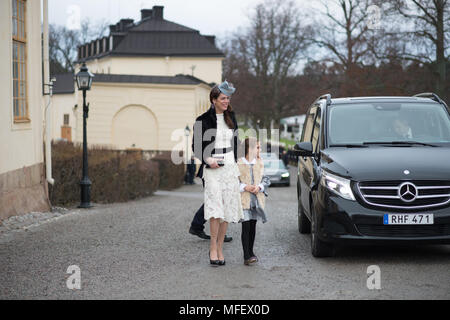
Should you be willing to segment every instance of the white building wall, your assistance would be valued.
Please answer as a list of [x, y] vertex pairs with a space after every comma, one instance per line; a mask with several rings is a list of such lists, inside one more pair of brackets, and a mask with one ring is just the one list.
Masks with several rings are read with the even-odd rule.
[[19, 215], [31, 212], [42, 212], [51, 209], [48, 200], [44, 169], [43, 126], [45, 103], [48, 99], [43, 97], [42, 74], [41, 19], [41, 1], [26, 1], [26, 81], [28, 111], [28, 120], [23, 122], [14, 122], [13, 98], [12, 33], [12, 1], [1, 0], [0, 6], [0, 148], [0, 221], [14, 215]]
[[[170, 140], [177, 129], [184, 136], [184, 129], [188, 125], [191, 129], [197, 115], [200, 102], [208, 100], [210, 88], [205, 85], [172, 85], [108, 83], [94, 83], [91, 90], [87, 92], [87, 101], [90, 105], [88, 124], [88, 145], [104, 145], [115, 149], [119, 147], [113, 144], [113, 121], [118, 112], [127, 107], [134, 108], [139, 107], [148, 109], [154, 117], [156, 125], [152, 128], [154, 136], [148, 138], [157, 137], [155, 150], [171, 150], [181, 142]], [[141, 119], [128, 118], [134, 114], [138, 116], [139, 112], [130, 112], [126, 119], [136, 125], [134, 133], [128, 131], [127, 141], [136, 141], [135, 148], [146, 149], [143, 145], [138, 143], [142, 137], [133, 135], [139, 135], [143, 132], [152, 135], [148, 129], [140, 130], [144, 125]], [[83, 138], [82, 117], [82, 95], [79, 95], [78, 100], [76, 132], [76, 141], [81, 143]], [[184, 150], [186, 144], [181, 144], [177, 149]], [[121, 145], [120, 150], [125, 148]], [[130, 144], [129, 148], [134, 147]]]
[[25, 123], [14, 123], [13, 106], [12, 44], [12, 1], [0, 1], [0, 126], [0, 143], [1, 147], [0, 158], [0, 174], [20, 168], [34, 165], [43, 162], [43, 122], [44, 98], [42, 94], [42, 70], [41, 37], [41, 1], [27, 1], [26, 13], [27, 51], [27, 76], [28, 104], [30, 121]]
[[52, 140], [57, 140], [62, 138], [61, 134], [62, 134], [61, 128], [64, 124], [64, 114], [69, 114], [69, 125], [72, 129], [72, 141], [76, 132], [76, 110], [75, 106], [77, 103], [77, 90], [74, 94], [57, 94], [52, 96], [52, 105], [53, 109], [52, 116]]

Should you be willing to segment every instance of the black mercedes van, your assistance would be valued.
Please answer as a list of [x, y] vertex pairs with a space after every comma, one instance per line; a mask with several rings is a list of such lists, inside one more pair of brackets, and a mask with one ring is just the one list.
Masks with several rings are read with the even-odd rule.
[[298, 225], [300, 233], [311, 233], [311, 250], [314, 257], [333, 256], [335, 245], [348, 243], [363, 244], [385, 244], [394, 242], [404, 244], [450, 244], [450, 111], [445, 102], [434, 93], [423, 93], [412, 97], [365, 97], [332, 99], [330, 94], [319, 97], [308, 109], [301, 140], [295, 147], [298, 158], [297, 194], [298, 198]]

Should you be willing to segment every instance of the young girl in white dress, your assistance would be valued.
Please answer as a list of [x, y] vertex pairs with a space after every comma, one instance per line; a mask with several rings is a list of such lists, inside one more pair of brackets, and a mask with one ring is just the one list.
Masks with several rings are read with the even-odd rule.
[[258, 259], [253, 250], [256, 232], [256, 224], [259, 219], [264, 223], [267, 221], [266, 215], [264, 210], [265, 206], [265, 197], [268, 195], [266, 191], [270, 184], [270, 179], [264, 175], [264, 162], [259, 158], [260, 145], [256, 138], [245, 138], [244, 143], [245, 157], [239, 159], [238, 164], [240, 175], [240, 184], [241, 198], [244, 215], [242, 222], [242, 232], [241, 237], [244, 256], [244, 265], [250, 265], [258, 261]]

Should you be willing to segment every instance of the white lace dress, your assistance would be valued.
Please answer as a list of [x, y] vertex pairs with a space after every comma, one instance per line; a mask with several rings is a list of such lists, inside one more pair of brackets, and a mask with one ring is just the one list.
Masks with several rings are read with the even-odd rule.
[[[238, 178], [240, 174], [239, 169], [234, 159], [234, 152], [232, 150], [223, 155], [225, 165], [216, 169], [206, 168], [204, 170], [205, 191], [204, 192], [204, 219], [208, 220], [211, 218], [219, 218], [223, 221], [230, 223], [237, 223], [244, 218], [240, 194], [240, 183]], [[223, 114], [217, 114], [217, 130], [215, 142], [215, 148], [230, 148], [233, 135], [233, 130], [226, 125]], [[223, 156], [217, 153], [216, 156]]]

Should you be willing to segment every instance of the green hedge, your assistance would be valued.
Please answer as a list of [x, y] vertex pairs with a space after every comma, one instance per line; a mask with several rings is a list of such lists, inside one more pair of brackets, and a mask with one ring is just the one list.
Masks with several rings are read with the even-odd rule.
[[170, 157], [170, 153], [168, 152], [163, 154], [161, 154], [151, 159], [159, 164], [160, 174], [160, 182], [159, 189], [164, 190], [171, 190], [179, 187], [184, 184], [185, 168], [184, 164], [177, 165], [172, 162]]
[[[89, 152], [89, 177], [92, 183], [91, 192], [91, 202], [96, 203], [124, 202], [152, 195], [159, 188], [167, 190], [182, 186], [184, 174], [184, 165], [177, 166], [172, 163], [169, 152], [162, 153], [150, 160], [143, 159], [143, 154], [141, 150], [127, 151], [119, 151], [102, 148], [91, 148]], [[55, 184], [49, 187], [49, 194], [52, 205], [57, 206], [70, 206], [80, 202], [80, 188], [79, 183], [82, 176], [82, 151], [81, 146], [66, 142], [57, 142], [52, 145], [52, 168]]]

